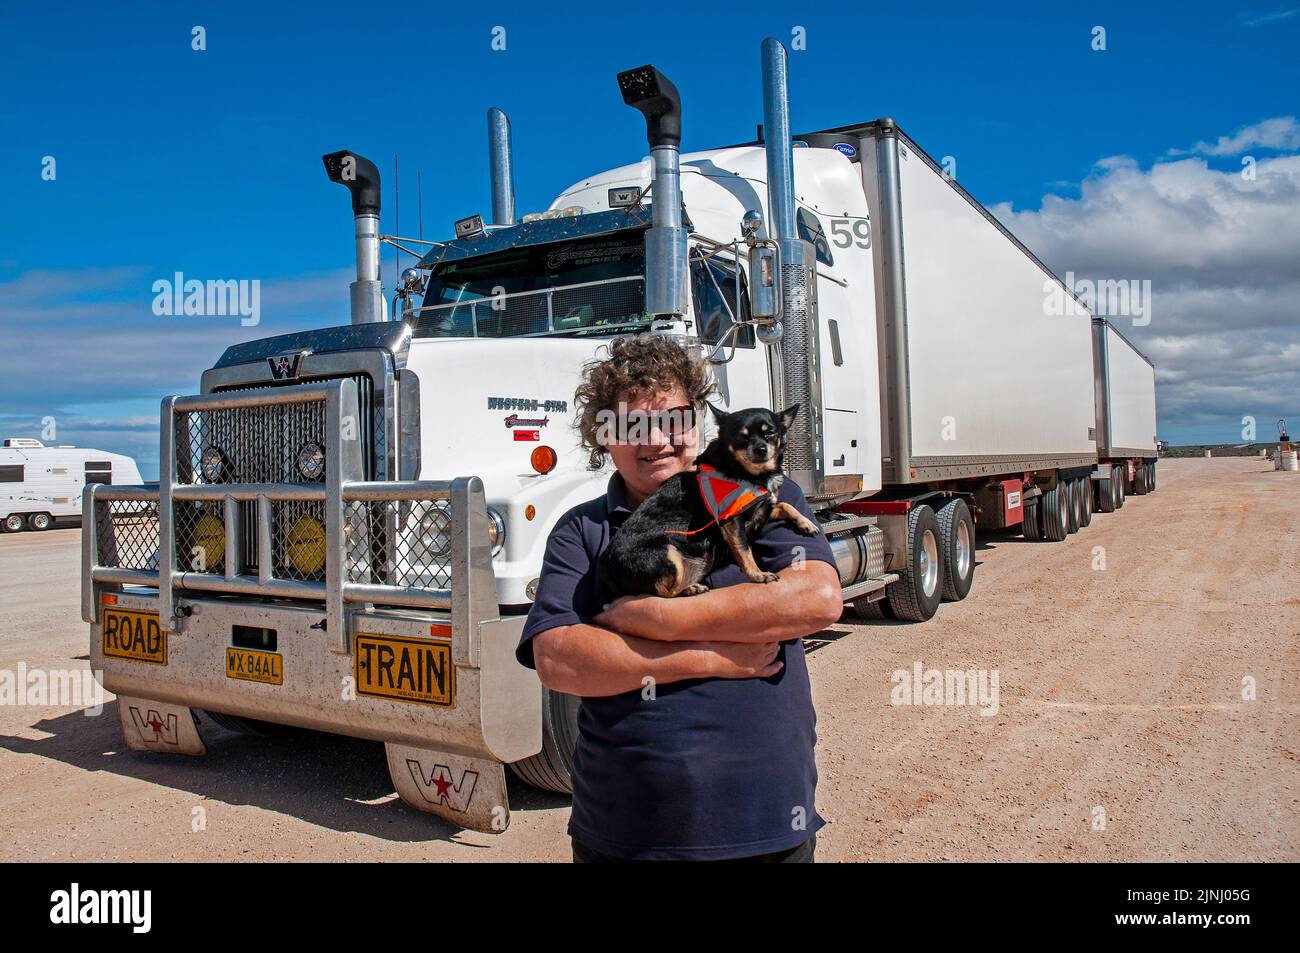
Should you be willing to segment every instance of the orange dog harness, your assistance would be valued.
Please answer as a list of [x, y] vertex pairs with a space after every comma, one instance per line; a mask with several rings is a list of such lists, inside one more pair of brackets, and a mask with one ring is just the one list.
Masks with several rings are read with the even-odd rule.
[[702, 499], [712, 518], [710, 522], [696, 529], [684, 531], [666, 530], [665, 533], [680, 535], [693, 535], [715, 524], [721, 524], [740, 515], [769, 495], [769, 491], [765, 488], [748, 482], [732, 480], [718, 475], [717, 469], [702, 463], [697, 469], [697, 479]]

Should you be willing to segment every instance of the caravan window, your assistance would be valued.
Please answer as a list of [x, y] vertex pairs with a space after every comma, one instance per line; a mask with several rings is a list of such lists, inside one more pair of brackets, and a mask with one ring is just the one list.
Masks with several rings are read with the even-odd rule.
[[21, 483], [24, 479], [24, 467], [21, 465], [7, 465], [5, 466], [0, 466], [0, 483]]
[[112, 484], [111, 461], [86, 461], [85, 466], [85, 483], [93, 483]]

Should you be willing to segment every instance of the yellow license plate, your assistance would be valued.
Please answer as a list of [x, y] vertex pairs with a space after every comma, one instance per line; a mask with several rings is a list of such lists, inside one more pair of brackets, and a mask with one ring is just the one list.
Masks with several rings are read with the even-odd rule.
[[450, 643], [392, 636], [359, 633], [355, 635], [354, 668], [357, 694], [365, 696], [442, 707], [454, 707], [455, 691], [455, 667], [452, 662]]
[[230, 678], [250, 681], [273, 685], [283, 685], [283, 663], [281, 654], [249, 649], [226, 647], [226, 675]]
[[108, 657], [162, 665], [167, 665], [167, 634], [160, 629], [158, 612], [104, 606], [101, 610], [101, 640], [103, 654]]

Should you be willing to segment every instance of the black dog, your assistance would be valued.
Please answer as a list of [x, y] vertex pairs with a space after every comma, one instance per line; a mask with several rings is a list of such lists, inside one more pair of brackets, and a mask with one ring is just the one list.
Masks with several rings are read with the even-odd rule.
[[791, 505], [775, 501], [782, 481], [781, 462], [785, 434], [799, 412], [798, 404], [778, 414], [759, 407], [726, 414], [709, 405], [719, 425], [719, 434], [696, 460], [696, 468], [670, 478], [638, 507], [619, 529], [600, 563], [599, 580], [611, 597], [636, 594], [694, 595], [708, 590], [702, 580], [728, 552], [750, 581], [762, 583], [777, 581], [778, 575], [760, 570], [751, 551], [751, 542], [769, 519], [788, 519], [802, 535], [815, 536], [821, 529]]

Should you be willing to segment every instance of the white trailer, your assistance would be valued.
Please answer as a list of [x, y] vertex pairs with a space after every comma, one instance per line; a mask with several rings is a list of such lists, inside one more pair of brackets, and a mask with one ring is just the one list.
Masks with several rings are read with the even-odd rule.
[[[290, 724], [385, 741], [394, 786], [407, 803], [468, 827], [495, 832], [508, 823], [505, 766], [536, 786], [568, 791], [578, 700], [548, 691], [513, 657], [551, 529], [568, 509], [603, 493], [610, 471], [591, 472], [573, 433], [573, 394], [584, 365], [617, 334], [666, 334], [697, 350], [712, 366], [724, 407], [805, 407], [788, 436], [783, 468], [815, 507], [838, 563], [844, 600], [863, 614], [926, 621], [944, 600], [965, 599], [975, 582], [975, 529], [1022, 530], [1027, 539], [1060, 540], [1089, 523], [1098, 488], [1116, 472], [1100, 455], [1090, 315], [1052, 307], [1064, 290], [1052, 273], [888, 119], [792, 137], [787, 109], [784, 48], [768, 39], [762, 49], [766, 141], [681, 154], [678, 91], [652, 66], [618, 75], [624, 101], [644, 114], [650, 160], [586, 177], [562, 192], [547, 211], [515, 217], [509, 126], [499, 109], [488, 112], [493, 221], [474, 214], [453, 224], [453, 238], [421, 244], [389, 307], [379, 292], [379, 174], [372, 163], [346, 150], [323, 157], [328, 175], [351, 192], [357, 250], [351, 325], [233, 345], [204, 373], [199, 394], [163, 400], [158, 487], [99, 487], [87, 494], [82, 614], [90, 625], [92, 665], [115, 694], [126, 744], [137, 750], [203, 753], [196, 710], [238, 730]], [[383, 240], [409, 251], [416, 241], [388, 235]]]
[[6, 438], [0, 448], [0, 527], [4, 532], [43, 531], [60, 524], [71, 525], [81, 520], [83, 492], [87, 484], [102, 483], [140, 484], [141, 476], [133, 459], [125, 455], [65, 445], [47, 447], [39, 440], [28, 438]]
[[1122, 506], [1127, 493], [1142, 495], [1155, 489], [1158, 449], [1155, 366], [1107, 319], [1094, 317], [1092, 321], [1095, 389], [1097, 444], [1099, 463], [1094, 479], [1099, 508], [1106, 512], [1112, 512]]

